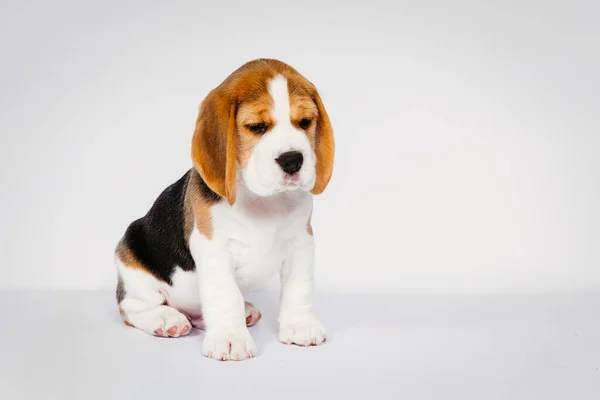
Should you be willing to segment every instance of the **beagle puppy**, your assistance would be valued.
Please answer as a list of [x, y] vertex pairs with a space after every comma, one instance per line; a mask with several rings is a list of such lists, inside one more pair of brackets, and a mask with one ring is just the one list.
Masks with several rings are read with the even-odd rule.
[[193, 136], [191, 154], [194, 167], [161, 193], [146, 215], [130, 224], [115, 250], [118, 275], [116, 295], [120, 312], [126, 324], [160, 337], [177, 337], [189, 334], [193, 326], [205, 329], [203, 355], [218, 360], [243, 360], [257, 355], [257, 348], [247, 328], [261, 319], [261, 312], [243, 298], [249, 291], [276, 274], [280, 274], [279, 340], [284, 343], [304, 346], [320, 344], [326, 340], [325, 330], [313, 312], [314, 266], [314, 241], [311, 225], [312, 195], [324, 192], [332, 174], [334, 154], [334, 139], [330, 121], [316, 88], [293, 68], [278, 60], [260, 59], [244, 64], [209, 94], [201, 104]]

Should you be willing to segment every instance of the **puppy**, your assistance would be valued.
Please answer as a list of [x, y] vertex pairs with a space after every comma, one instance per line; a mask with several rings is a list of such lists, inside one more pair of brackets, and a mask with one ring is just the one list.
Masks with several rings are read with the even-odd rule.
[[327, 114], [316, 88], [293, 68], [277, 60], [261, 59], [244, 64], [208, 95], [201, 105], [193, 136], [191, 154], [194, 167], [163, 191], [145, 216], [131, 223], [116, 248], [116, 262], [118, 273], [117, 298], [120, 312], [126, 324], [160, 337], [177, 337], [189, 334], [193, 325], [205, 329], [203, 355], [218, 360], [243, 360], [257, 355], [257, 348], [247, 328], [260, 320], [260, 311], [243, 298], [250, 290], [279, 272], [281, 285], [279, 317], [279, 339], [284, 343], [304, 346], [320, 344], [326, 340], [325, 330], [313, 312], [314, 266], [314, 241], [311, 225], [312, 195], [324, 192], [332, 174], [334, 151], [333, 131]]

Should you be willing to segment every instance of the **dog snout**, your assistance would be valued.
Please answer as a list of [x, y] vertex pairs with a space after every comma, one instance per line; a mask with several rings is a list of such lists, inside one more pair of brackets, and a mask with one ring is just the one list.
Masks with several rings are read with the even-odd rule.
[[288, 174], [292, 175], [300, 170], [302, 166], [303, 162], [303, 156], [301, 152], [295, 151], [290, 151], [281, 154], [276, 160], [276, 161], [281, 167], [284, 172]]

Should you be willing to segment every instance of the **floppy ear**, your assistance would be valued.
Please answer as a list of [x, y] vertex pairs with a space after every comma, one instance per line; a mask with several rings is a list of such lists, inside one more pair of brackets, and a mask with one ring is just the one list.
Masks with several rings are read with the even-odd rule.
[[317, 160], [316, 165], [316, 179], [315, 184], [311, 192], [314, 194], [319, 194], [323, 192], [327, 185], [332, 175], [334, 155], [335, 148], [333, 132], [328, 115], [326, 112], [319, 94], [315, 91], [313, 95], [313, 99], [318, 109], [318, 115], [316, 127], [316, 142], [315, 151]]
[[226, 198], [231, 206], [236, 200], [236, 145], [235, 141], [236, 133], [236, 105], [217, 92], [213, 90], [202, 103], [197, 120], [192, 142], [192, 157], [194, 165], [207, 185], [215, 192], [221, 196]]

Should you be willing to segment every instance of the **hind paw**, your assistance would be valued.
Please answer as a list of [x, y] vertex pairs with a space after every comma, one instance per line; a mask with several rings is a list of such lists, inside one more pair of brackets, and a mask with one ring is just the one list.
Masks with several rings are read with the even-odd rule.
[[259, 309], [251, 303], [247, 302], [245, 302], [245, 306], [246, 324], [249, 328], [250, 327], [256, 324], [261, 319], [262, 315], [260, 309]]

